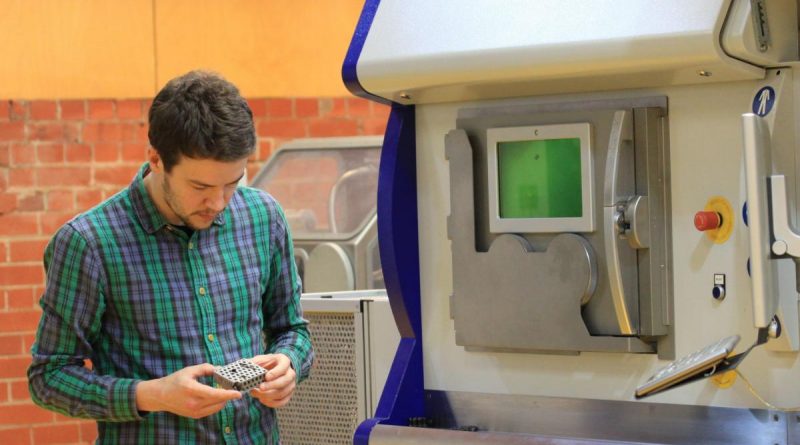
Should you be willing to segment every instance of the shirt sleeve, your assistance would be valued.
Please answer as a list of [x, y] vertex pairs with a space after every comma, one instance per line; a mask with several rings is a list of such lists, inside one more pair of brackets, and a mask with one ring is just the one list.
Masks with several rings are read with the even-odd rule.
[[142, 419], [136, 408], [135, 392], [137, 380], [98, 375], [84, 365], [86, 359], [90, 359], [92, 355], [92, 342], [99, 332], [105, 307], [103, 292], [104, 273], [96, 253], [88, 244], [85, 238], [68, 223], [61, 228], [47, 246], [44, 259], [46, 278], [45, 290], [40, 302], [43, 311], [32, 350], [32, 362], [28, 370], [29, 389], [33, 400], [37, 405], [69, 416], [107, 421], [126, 421]]
[[270, 271], [269, 282], [263, 304], [266, 334], [269, 353], [282, 353], [288, 356], [297, 375], [298, 383], [309, 376], [314, 354], [307, 326], [308, 322], [304, 319], [300, 302], [301, 290], [301, 283], [297, 273], [290, 231], [282, 211], [276, 203], [270, 217]]

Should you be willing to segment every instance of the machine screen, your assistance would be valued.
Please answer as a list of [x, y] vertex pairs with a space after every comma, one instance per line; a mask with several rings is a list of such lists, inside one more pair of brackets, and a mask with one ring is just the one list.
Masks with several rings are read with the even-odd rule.
[[594, 230], [594, 218], [591, 126], [588, 122], [487, 128], [486, 132], [489, 219], [491, 233], [535, 233], [590, 232]]
[[504, 142], [497, 143], [499, 214], [501, 218], [557, 218], [582, 216], [582, 186], [580, 138], [563, 138], [561, 139], [531, 140]]

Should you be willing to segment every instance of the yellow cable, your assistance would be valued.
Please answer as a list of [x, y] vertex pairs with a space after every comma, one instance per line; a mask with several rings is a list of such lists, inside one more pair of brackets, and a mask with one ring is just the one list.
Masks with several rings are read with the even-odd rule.
[[773, 410], [781, 411], [786, 412], [795, 412], [800, 411], [800, 407], [785, 408], [776, 406], [770, 403], [760, 396], [752, 385], [744, 375], [737, 369], [735, 369], [736, 374], [740, 377], [751, 393], [763, 404], [769, 408]]

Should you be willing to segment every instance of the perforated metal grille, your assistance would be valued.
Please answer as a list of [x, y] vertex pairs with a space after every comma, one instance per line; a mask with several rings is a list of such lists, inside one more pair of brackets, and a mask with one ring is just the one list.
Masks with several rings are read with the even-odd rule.
[[282, 443], [286, 445], [311, 445], [352, 444], [352, 437], [358, 422], [358, 401], [356, 356], [355, 319], [352, 313], [305, 312], [304, 316], [309, 320], [309, 329], [316, 355], [314, 366], [308, 379], [299, 385], [289, 404], [278, 410], [279, 424]]

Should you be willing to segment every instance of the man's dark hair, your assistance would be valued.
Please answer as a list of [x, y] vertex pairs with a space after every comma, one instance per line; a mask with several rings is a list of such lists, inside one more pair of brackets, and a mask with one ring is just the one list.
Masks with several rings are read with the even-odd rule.
[[235, 86], [217, 74], [204, 71], [192, 71], [168, 82], [156, 96], [149, 110], [149, 128], [148, 135], [150, 144], [159, 154], [164, 164], [165, 171], [169, 172], [180, 160], [184, 156], [195, 159], [211, 159], [219, 161], [233, 161], [242, 159], [250, 155], [255, 148], [255, 133], [252, 111]]

